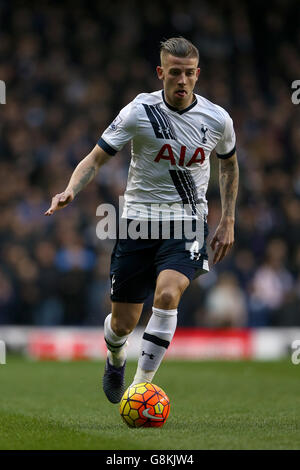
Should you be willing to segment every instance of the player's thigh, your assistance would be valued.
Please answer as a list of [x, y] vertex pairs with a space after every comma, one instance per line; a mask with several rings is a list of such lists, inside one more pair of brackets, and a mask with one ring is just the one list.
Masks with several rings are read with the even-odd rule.
[[160, 272], [157, 278], [156, 286], [154, 296], [154, 307], [159, 308], [177, 308], [181, 297], [183, 293], [188, 286], [190, 282], [189, 278], [184, 274], [178, 271], [171, 269], [165, 269]]
[[114, 332], [119, 336], [123, 336], [128, 334], [134, 329], [138, 322], [140, 318], [142, 311], [143, 307], [143, 303], [134, 303], [116, 302], [112, 302], [112, 312], [111, 325]]
[[143, 304], [155, 286], [156, 272], [153, 262], [159, 241], [143, 239], [133, 240], [128, 238], [118, 240], [114, 248], [111, 259], [110, 275], [111, 281], [111, 301], [115, 303], [136, 304]]

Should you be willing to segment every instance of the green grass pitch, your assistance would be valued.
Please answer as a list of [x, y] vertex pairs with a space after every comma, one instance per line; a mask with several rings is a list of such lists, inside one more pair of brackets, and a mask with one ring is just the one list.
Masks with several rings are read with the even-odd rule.
[[[171, 400], [171, 412], [167, 422], [162, 429], [129, 429], [120, 419], [118, 406], [108, 403], [101, 389], [101, 382], [104, 363], [87, 361], [67, 363], [45, 362], [33, 362], [17, 357], [9, 356], [6, 365], [0, 365], [0, 449], [54, 449], [104, 449], [108, 450], [135, 449], [293, 449], [300, 449], [300, 366], [295, 366], [289, 361], [271, 362], [223, 361], [187, 362], [165, 361], [157, 374], [154, 382], [165, 390]], [[126, 375], [128, 386], [134, 373], [136, 362], [129, 362]]]

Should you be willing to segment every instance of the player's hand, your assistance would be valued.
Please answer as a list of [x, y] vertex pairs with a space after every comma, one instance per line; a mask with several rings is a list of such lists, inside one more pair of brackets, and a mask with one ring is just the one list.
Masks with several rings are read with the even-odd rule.
[[52, 199], [51, 205], [49, 209], [43, 214], [47, 216], [48, 216], [52, 215], [55, 211], [59, 210], [65, 207], [71, 202], [72, 202], [75, 196], [73, 190], [69, 189], [68, 189], [63, 192], [54, 196]]
[[220, 262], [228, 253], [232, 247], [234, 240], [234, 219], [221, 219], [221, 220], [217, 228], [213, 238], [210, 243], [212, 250], [215, 251], [214, 255], [213, 264]]

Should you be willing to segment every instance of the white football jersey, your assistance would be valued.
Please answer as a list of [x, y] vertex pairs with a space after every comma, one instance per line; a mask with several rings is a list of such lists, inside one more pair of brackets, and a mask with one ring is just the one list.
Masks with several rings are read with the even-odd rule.
[[196, 94], [194, 102], [184, 110], [177, 110], [165, 101], [163, 89], [152, 93], [142, 93], [121, 110], [117, 117], [101, 136], [98, 145], [110, 155], [115, 155], [127, 142], [131, 141], [131, 159], [126, 190], [123, 217], [137, 219], [163, 219], [171, 217], [175, 219], [198, 218], [199, 214], [207, 214], [207, 205], [206, 194], [210, 173], [210, 153], [215, 149], [218, 157], [225, 159], [234, 154], [236, 141], [232, 120], [229, 115], [223, 108]]

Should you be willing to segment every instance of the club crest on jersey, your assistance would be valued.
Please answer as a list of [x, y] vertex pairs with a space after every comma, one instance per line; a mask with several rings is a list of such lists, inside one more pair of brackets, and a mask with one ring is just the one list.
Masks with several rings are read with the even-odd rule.
[[206, 143], [207, 142], [207, 138], [206, 135], [208, 131], [208, 128], [203, 124], [201, 124], [201, 130], [200, 128], [202, 135], [203, 133], [202, 139], [202, 143]]
[[159, 126], [158, 131], [162, 136], [164, 132], [168, 134], [169, 136], [170, 132], [170, 128], [168, 127], [163, 128], [162, 126]]

